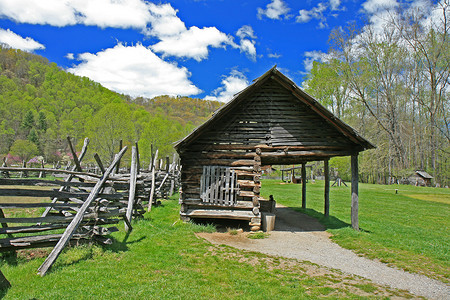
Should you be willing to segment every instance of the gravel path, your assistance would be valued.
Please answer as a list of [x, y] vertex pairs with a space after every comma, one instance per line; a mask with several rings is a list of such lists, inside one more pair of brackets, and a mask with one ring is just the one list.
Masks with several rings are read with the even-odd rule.
[[413, 294], [431, 299], [450, 299], [450, 286], [422, 275], [413, 274], [397, 269], [389, 267], [383, 263], [360, 257], [351, 251], [340, 247], [329, 239], [329, 233], [325, 232], [325, 228], [315, 219], [301, 213], [277, 205], [277, 216], [275, 230], [271, 232], [269, 238], [256, 240], [230, 235], [226, 233], [216, 234], [201, 234], [205, 238], [215, 244], [224, 244], [241, 249], [260, 252], [266, 254], [308, 261], [330, 268], [337, 269], [350, 274], [354, 274], [371, 280], [376, 283], [388, 286], [392, 288], [406, 290]]

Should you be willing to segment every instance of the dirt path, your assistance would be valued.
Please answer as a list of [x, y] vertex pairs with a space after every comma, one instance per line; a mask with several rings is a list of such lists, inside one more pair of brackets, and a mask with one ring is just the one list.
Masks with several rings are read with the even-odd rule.
[[241, 235], [231, 235], [227, 233], [200, 234], [204, 238], [214, 244], [225, 244], [236, 248], [264, 253], [271, 255], [297, 259], [312, 262], [325, 267], [337, 269], [347, 273], [357, 275], [369, 279], [375, 283], [398, 289], [407, 290], [413, 294], [431, 299], [450, 299], [450, 286], [422, 275], [413, 274], [397, 269], [389, 267], [383, 263], [360, 257], [351, 251], [340, 247], [329, 239], [330, 234], [326, 232], [324, 227], [315, 219], [285, 207], [277, 206], [277, 217], [275, 229], [268, 238], [255, 240]]

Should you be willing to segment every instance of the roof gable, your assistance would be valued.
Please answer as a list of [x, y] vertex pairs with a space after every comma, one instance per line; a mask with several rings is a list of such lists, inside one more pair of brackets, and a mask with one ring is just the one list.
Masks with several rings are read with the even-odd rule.
[[198, 140], [202, 142], [221, 142], [240, 143], [243, 138], [246, 144], [251, 144], [253, 140], [257, 144], [263, 141], [272, 146], [320, 145], [324, 143], [350, 147], [358, 151], [374, 148], [372, 144], [356, 133], [352, 128], [341, 121], [314, 99], [299, 88], [289, 79], [273, 67], [248, 87], [235, 96], [231, 101], [215, 112], [212, 117], [175, 145], [177, 149], [184, 148]]

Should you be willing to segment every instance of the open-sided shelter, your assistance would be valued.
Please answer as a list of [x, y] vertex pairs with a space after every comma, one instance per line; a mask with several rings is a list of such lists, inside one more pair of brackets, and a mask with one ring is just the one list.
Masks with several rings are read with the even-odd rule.
[[[358, 167], [357, 162], [358, 152], [375, 147], [349, 126], [340, 120], [283, 74], [273, 67], [216, 112], [212, 117], [175, 145], [182, 163], [180, 201], [181, 205], [180, 216], [185, 220], [192, 218], [219, 218], [248, 220], [253, 230], [259, 230], [261, 223], [261, 214], [271, 206], [260, 195], [261, 166], [279, 164], [302, 164], [302, 178], [306, 177], [306, 162], [323, 160], [325, 171], [325, 215], [329, 215], [329, 179], [328, 160], [335, 156], [351, 156], [352, 168], [352, 226], [358, 230]], [[302, 207], [306, 207], [306, 180], [302, 182]]]

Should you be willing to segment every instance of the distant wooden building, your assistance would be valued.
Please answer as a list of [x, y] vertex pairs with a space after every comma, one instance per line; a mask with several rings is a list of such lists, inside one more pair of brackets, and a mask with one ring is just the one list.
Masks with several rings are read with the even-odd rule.
[[430, 186], [432, 185], [431, 181], [433, 178], [431, 175], [424, 171], [415, 171], [415, 173], [409, 177], [408, 178], [409, 184], [417, 186]]
[[[306, 162], [324, 160], [325, 170], [328, 175], [328, 159], [335, 156], [352, 156], [352, 226], [358, 229], [358, 172], [357, 159], [358, 153], [374, 146], [341, 121], [314, 99], [303, 91], [274, 67], [260, 77], [221, 108], [208, 120], [183, 139], [177, 143], [175, 147], [181, 159], [182, 169], [182, 190], [180, 197], [182, 219], [199, 218], [223, 218], [248, 220], [253, 230], [259, 229], [261, 224], [261, 212], [268, 206], [260, 195], [261, 167], [265, 165], [286, 164], [302, 164], [302, 174], [306, 176]], [[325, 176], [325, 215], [329, 214], [329, 176]], [[306, 184], [302, 184], [302, 207], [306, 207]]]

